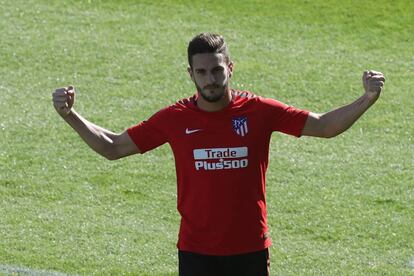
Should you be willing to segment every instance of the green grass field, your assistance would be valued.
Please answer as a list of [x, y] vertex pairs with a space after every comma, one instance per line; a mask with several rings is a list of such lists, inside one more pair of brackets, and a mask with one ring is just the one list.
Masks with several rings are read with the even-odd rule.
[[146, 154], [111, 162], [95, 154], [55, 112], [51, 102], [51, 93], [55, 88], [74, 83], [78, 90], [76, 110], [96, 124], [118, 132], [146, 118], [161, 108], [193, 93], [194, 87], [186, 72], [186, 49], [188, 41], [196, 34], [205, 31], [222, 33], [228, 41], [235, 66], [232, 87], [250, 90], [262, 96], [272, 97], [292, 105], [317, 112], [323, 112], [352, 101], [362, 94], [361, 75], [366, 68], [384, 72], [387, 78], [385, 90], [378, 102], [346, 133], [333, 139], [293, 138], [275, 133], [272, 139], [267, 187], [268, 214], [273, 242], [271, 249], [271, 275], [414, 275], [414, 27], [414, 2], [410, 0], [349, 1], [96, 1], [0, 0], [0, 275], [150, 275], [177, 275], [176, 244], [179, 218], [176, 208], [176, 183], [173, 158], [168, 145]]

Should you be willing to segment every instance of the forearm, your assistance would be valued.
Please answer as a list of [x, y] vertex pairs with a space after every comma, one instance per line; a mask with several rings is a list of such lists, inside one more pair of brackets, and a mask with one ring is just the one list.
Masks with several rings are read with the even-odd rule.
[[322, 114], [319, 119], [324, 127], [325, 137], [333, 137], [338, 135], [350, 128], [358, 118], [368, 110], [370, 106], [374, 104], [378, 97], [371, 97], [366, 94], [364, 95], [352, 103], [341, 107], [326, 113]]
[[113, 138], [116, 134], [110, 131], [96, 125], [90, 122], [84, 118], [72, 109], [63, 119], [75, 130], [86, 143], [91, 148], [99, 154], [105, 157], [109, 156], [111, 148], [113, 148]]

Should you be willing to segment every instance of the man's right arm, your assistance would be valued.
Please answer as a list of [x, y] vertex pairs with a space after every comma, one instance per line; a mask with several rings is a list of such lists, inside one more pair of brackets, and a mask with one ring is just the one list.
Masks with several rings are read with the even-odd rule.
[[91, 148], [99, 154], [110, 160], [114, 160], [140, 152], [136, 145], [131, 139], [126, 131], [120, 134], [117, 134], [105, 129], [90, 122], [84, 118], [73, 109], [73, 107], [75, 96], [75, 90], [73, 86], [69, 86], [71, 87], [56, 89], [53, 95], [53, 100], [54, 106], [59, 115], [70, 125]]

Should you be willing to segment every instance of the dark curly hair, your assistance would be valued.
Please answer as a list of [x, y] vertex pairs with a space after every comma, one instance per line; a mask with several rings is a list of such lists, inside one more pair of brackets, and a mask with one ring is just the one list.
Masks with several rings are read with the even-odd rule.
[[189, 43], [187, 51], [188, 53], [188, 58], [189, 66], [192, 67], [192, 58], [195, 54], [208, 53], [218, 53], [223, 54], [228, 64], [230, 61], [229, 53], [228, 49], [227, 44], [222, 36], [217, 34], [209, 33], [201, 33], [194, 37]]

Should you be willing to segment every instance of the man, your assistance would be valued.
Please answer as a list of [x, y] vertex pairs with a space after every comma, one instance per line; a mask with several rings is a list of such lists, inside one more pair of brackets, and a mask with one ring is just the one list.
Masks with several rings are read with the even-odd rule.
[[197, 89], [196, 94], [161, 110], [148, 119], [119, 134], [113, 133], [86, 120], [73, 109], [75, 90], [73, 86], [57, 89], [53, 94], [54, 107], [62, 117], [82, 138], [95, 151], [110, 160], [148, 151], [168, 142], [171, 146], [175, 158], [178, 187], [177, 208], [181, 216], [181, 222], [178, 242], [180, 275], [268, 275], [269, 265], [268, 248], [271, 244], [267, 228], [265, 193], [265, 175], [268, 163], [269, 142], [273, 130], [296, 136], [334, 137], [347, 129], [377, 100], [383, 87], [385, 79], [381, 72], [365, 71], [362, 78], [365, 92], [361, 97], [352, 103], [323, 114], [313, 113], [288, 106], [278, 101], [257, 96], [249, 92], [230, 89], [229, 83], [234, 69], [223, 36], [207, 33], [202, 33], [193, 38], [188, 45], [189, 74]]

